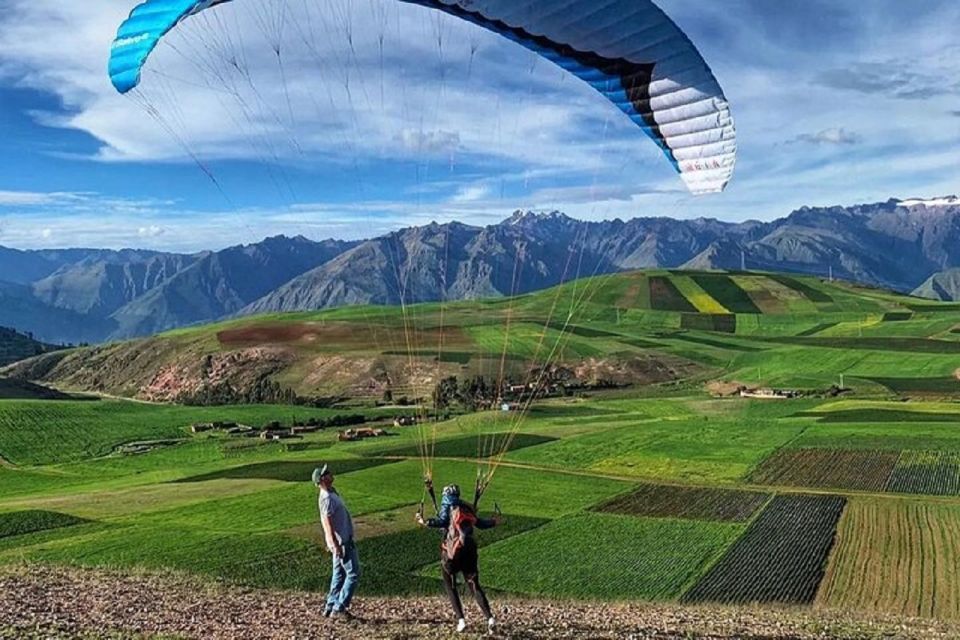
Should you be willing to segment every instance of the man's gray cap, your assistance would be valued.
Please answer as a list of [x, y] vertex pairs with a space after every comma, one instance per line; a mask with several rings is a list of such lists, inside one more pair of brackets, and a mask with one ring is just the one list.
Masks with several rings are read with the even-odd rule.
[[331, 472], [331, 471], [326, 463], [320, 467], [316, 468], [313, 472], [312, 476], [312, 480], [315, 485], [319, 483], [321, 478]]

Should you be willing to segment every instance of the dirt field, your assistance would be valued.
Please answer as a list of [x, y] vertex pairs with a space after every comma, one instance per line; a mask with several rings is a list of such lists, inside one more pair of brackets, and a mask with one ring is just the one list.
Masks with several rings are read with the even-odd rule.
[[[97, 571], [18, 567], [4, 569], [0, 576], [0, 638], [141, 638], [145, 637], [227, 639], [334, 638], [348, 640], [372, 638], [408, 639], [413, 638], [441, 639], [455, 636], [446, 603], [439, 598], [420, 600], [358, 598], [353, 609], [359, 620], [351, 623], [322, 619], [323, 595], [265, 591], [204, 584], [185, 577], [148, 575], [131, 576]], [[626, 638], [745, 640], [853, 638], [960, 638], [960, 627], [903, 618], [861, 619], [827, 611], [792, 609], [774, 610], [731, 609], [670, 605], [566, 603], [494, 599], [494, 610], [502, 624], [492, 637], [509, 639]], [[480, 620], [471, 603], [466, 607], [471, 630], [460, 637], [480, 637]]]
[[956, 619], [960, 616], [960, 586], [957, 581], [956, 570], [960, 555], [960, 509], [953, 505], [913, 504], [901, 501], [853, 500], [841, 520], [836, 547], [817, 601], [827, 606], [873, 610], [895, 611], [904, 614]]

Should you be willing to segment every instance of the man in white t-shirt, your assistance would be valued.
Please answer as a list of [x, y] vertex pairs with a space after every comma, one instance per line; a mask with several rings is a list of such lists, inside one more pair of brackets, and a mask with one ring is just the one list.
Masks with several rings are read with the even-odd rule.
[[314, 470], [312, 478], [319, 491], [319, 512], [327, 547], [333, 556], [333, 570], [330, 589], [323, 616], [350, 620], [354, 618], [348, 609], [360, 576], [360, 567], [357, 549], [355, 544], [352, 518], [342, 499], [334, 488], [334, 476], [327, 464]]

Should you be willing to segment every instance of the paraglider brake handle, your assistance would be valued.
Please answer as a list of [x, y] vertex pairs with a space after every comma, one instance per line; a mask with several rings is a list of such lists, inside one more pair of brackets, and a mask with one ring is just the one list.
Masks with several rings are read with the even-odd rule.
[[426, 491], [430, 497], [436, 513], [439, 514], [439, 507], [431, 475], [424, 475], [424, 484]]

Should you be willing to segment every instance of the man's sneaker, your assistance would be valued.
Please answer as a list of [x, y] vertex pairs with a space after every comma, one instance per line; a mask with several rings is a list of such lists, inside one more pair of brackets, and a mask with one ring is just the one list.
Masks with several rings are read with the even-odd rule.
[[458, 620], [458, 621], [456, 629], [458, 633], [463, 633], [466, 629], [466, 623], [465, 619], [462, 618]]
[[328, 618], [330, 617], [333, 611], [333, 607], [329, 605], [324, 608], [323, 613], [323, 617]]
[[337, 620], [345, 622], [351, 622], [356, 620], [355, 616], [345, 609], [341, 610], [333, 610], [331, 617]]
[[488, 632], [493, 633], [495, 629], [496, 625], [496, 622], [495, 617], [491, 616], [487, 621]]

